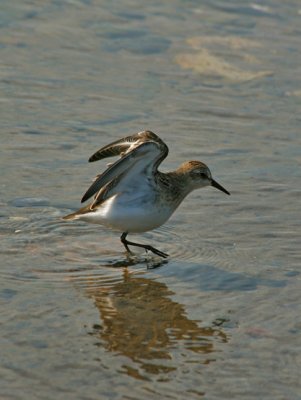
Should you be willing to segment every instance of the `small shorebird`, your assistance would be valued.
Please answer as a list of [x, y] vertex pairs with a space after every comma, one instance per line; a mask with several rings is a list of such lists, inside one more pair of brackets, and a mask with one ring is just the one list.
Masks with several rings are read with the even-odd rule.
[[150, 131], [143, 131], [116, 141], [102, 148], [90, 157], [90, 162], [113, 156], [118, 156], [122, 157], [114, 163], [108, 165], [108, 167], [102, 174], [98, 175], [81, 200], [82, 203], [94, 195], [94, 201], [75, 212], [64, 217], [65, 220], [79, 219], [91, 223], [107, 226], [122, 233], [120, 238], [128, 253], [130, 253], [129, 245], [141, 247], [165, 258], [169, 255], [151, 246], [133, 242], [127, 240], [128, 233], [135, 233], [144, 232], [155, 229], [165, 223], [184, 199], [192, 190], [211, 185], [229, 195], [231, 194], [214, 180], [208, 167], [200, 161], [192, 161], [184, 162], [177, 170], [165, 173], [159, 171], [158, 167], [168, 154], [168, 147], [157, 135]]

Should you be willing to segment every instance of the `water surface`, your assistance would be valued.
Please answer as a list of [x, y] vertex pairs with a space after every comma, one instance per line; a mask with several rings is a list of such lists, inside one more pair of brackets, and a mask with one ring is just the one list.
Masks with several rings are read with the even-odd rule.
[[[300, 194], [300, 94], [300, 6], [298, 1], [249, 3], [216, 1], [159, 3], [150, 2], [48, 1], [2, 1], [0, 22], [1, 80], [1, 210], [0, 214], [1, 258], [1, 382], [0, 397], [12, 399], [152, 399], [156, 397], [175, 399], [296, 399], [300, 397]], [[80, 206], [80, 199], [94, 176], [105, 168], [105, 163], [87, 164], [88, 157], [98, 148], [115, 139], [149, 128], [166, 140], [171, 152], [161, 170], [171, 170], [187, 159], [199, 159], [208, 164], [215, 179], [231, 192], [231, 198], [212, 188], [192, 193], [163, 228], [132, 238], [137, 241], [150, 243], [171, 255], [166, 261], [138, 251], [136, 257], [127, 260], [117, 234], [100, 227], [77, 222], [65, 223], [60, 218]]]

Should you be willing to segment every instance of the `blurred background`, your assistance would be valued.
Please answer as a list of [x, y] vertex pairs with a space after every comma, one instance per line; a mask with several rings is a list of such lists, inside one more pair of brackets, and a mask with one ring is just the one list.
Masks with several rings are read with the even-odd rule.
[[[175, 399], [269, 399], [294, 400], [300, 397], [301, 342], [300, 295], [300, 195], [301, 5], [299, 1], [194, 1], [176, 0], [172, 2], [79, 0], [2, 0], [0, 7], [0, 90], [1, 158], [0, 226], [1, 274], [0, 286], [1, 316], [0, 399], [152, 399], [156, 397]], [[201, 160], [209, 166], [215, 179], [231, 192], [231, 197], [211, 188], [192, 193], [164, 227], [130, 239], [150, 243], [171, 255], [167, 262], [138, 251], [134, 259], [127, 259], [117, 233], [101, 227], [77, 222], [65, 223], [60, 218], [80, 206], [80, 199], [94, 177], [105, 168], [106, 162], [89, 164], [88, 159], [97, 149], [114, 140], [145, 129], [152, 130], [168, 144], [171, 153], [161, 166], [162, 172], [173, 169], [186, 160]]]

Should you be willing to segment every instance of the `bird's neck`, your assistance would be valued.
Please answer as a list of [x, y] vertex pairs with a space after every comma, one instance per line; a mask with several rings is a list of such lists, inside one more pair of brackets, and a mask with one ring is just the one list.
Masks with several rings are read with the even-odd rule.
[[184, 198], [194, 189], [187, 181], [187, 176], [180, 170], [163, 173], [157, 170], [157, 181], [161, 189], [165, 196], [175, 203], [181, 203]]

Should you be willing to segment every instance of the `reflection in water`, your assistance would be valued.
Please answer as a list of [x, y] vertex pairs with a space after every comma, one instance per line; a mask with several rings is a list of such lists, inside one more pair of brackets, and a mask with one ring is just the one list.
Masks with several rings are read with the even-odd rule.
[[183, 306], [171, 299], [173, 293], [164, 284], [131, 272], [126, 267], [120, 280], [112, 285], [106, 286], [100, 277], [89, 277], [86, 282], [86, 290], [89, 297], [93, 298], [100, 314], [101, 324], [95, 324], [93, 334], [101, 340], [99, 345], [115, 353], [128, 357], [136, 365], [124, 366], [126, 373], [137, 378], [143, 379], [145, 377], [137, 370], [137, 363], [144, 372], [153, 374], [166, 373], [177, 369], [177, 364], [174, 360], [181, 348], [204, 355], [203, 359], [198, 357], [196, 362], [205, 364], [213, 360], [207, 356], [214, 351], [214, 341], [227, 341], [227, 337], [219, 327], [200, 327], [198, 322], [188, 318]]

